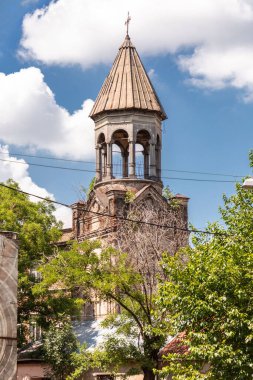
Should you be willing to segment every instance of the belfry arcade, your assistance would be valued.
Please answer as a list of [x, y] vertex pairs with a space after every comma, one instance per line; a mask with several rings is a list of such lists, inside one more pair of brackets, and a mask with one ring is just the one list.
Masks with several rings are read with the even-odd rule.
[[147, 129], [141, 129], [137, 131], [131, 141], [127, 128], [115, 130], [111, 135], [109, 142], [106, 142], [105, 135], [102, 131], [98, 137], [96, 147], [96, 160], [97, 164], [96, 171], [96, 178], [98, 182], [115, 178], [139, 178], [161, 180], [161, 139], [158, 133], [154, 142], [154, 140]]

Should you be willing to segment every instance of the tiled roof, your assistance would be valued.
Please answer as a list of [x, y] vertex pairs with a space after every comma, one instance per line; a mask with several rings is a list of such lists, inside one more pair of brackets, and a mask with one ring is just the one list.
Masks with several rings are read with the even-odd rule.
[[157, 112], [163, 120], [167, 118], [164, 110], [154, 89], [142, 63], [139, 56], [128, 35], [127, 35], [119, 50], [111, 70], [104, 83], [100, 91], [90, 114], [93, 119], [95, 115], [107, 111], [133, 109]]
[[159, 354], [160, 354], [160, 357], [171, 354], [181, 354], [179, 355], [187, 354], [189, 351], [189, 346], [188, 346], [184, 343], [184, 339], [186, 335], [185, 332], [181, 332], [170, 341], [166, 346], [162, 348]]

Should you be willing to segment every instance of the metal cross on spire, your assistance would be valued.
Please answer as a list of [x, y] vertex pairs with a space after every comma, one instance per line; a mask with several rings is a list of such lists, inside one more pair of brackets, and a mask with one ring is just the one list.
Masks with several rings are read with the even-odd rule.
[[131, 20], [131, 18], [129, 13], [128, 11], [128, 16], [126, 21], [125, 24], [127, 27], [127, 33], [126, 33], [128, 37], [129, 32], [128, 34], [129, 30], [129, 24]]

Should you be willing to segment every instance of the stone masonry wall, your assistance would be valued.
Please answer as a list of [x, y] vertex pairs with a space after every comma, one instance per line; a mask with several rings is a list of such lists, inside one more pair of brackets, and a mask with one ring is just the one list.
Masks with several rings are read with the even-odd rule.
[[0, 232], [0, 380], [12, 380], [16, 379], [17, 355], [17, 270], [18, 248], [16, 241], [16, 235], [11, 233], [4, 233]]

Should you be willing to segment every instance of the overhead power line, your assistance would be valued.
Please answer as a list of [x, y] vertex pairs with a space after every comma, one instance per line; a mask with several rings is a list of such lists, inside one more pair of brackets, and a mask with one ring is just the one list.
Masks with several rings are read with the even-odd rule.
[[59, 161], [63, 161], [76, 163], [80, 163], [95, 164], [95, 161], [74, 160], [70, 159], [62, 158], [58, 158], [54, 156], [45, 156], [25, 154], [18, 153], [12, 152], [1, 152], [0, 154], [3, 155], [11, 155], [21, 157], [26, 157], [42, 159], [52, 160]]
[[[0, 161], [5, 162], [9, 162], [15, 164], [27, 165], [41, 167], [53, 169], [65, 170], [81, 172], [95, 173], [95, 170], [77, 168], [73, 168], [60, 166], [49, 165], [32, 163], [28, 162], [23, 162], [19, 161], [2, 159], [0, 157]], [[225, 180], [207, 179], [193, 178], [173, 177], [164, 176], [160, 177], [163, 179], [176, 180], [190, 181], [201, 182], [205, 182], [224, 183], [234, 183], [237, 181], [235, 180]]]
[[194, 174], [207, 175], [218, 176], [229, 177], [238, 178], [242, 178], [245, 176], [240, 175], [226, 174], [210, 172], [191, 171], [184, 170], [168, 169], [167, 169], [162, 169], [161, 171], [177, 172], [182, 173]]
[[64, 167], [60, 166], [56, 166], [41, 164], [32, 163], [28, 162], [23, 162], [19, 161], [9, 160], [1, 159], [0, 157], [0, 161], [13, 163], [16, 164], [26, 165], [42, 167], [49, 168], [65, 170], [75, 171], [84, 172], [88, 172], [95, 173], [95, 170], [84, 169], [74, 168]]
[[[16, 153], [14, 152], [1, 152], [0, 154], [3, 155], [12, 155], [20, 157], [28, 157], [33, 158], [50, 160], [57, 161], [62, 161], [66, 162], [79, 163], [90, 164], [95, 165], [95, 161], [77, 160], [63, 158], [59, 158], [54, 156], [45, 156]], [[166, 169], [162, 169], [162, 172], [176, 172], [183, 173], [196, 174], [205, 175], [218, 176], [229, 177], [238, 178], [242, 178], [245, 176], [243, 175], [239, 175], [224, 173], [207, 172], [197, 171], [182, 170], [174, 169], [168, 169], [164, 168]], [[31, 166], [31, 163], [27, 163], [30, 164]]]
[[[151, 222], [147, 222], [117, 215], [112, 215], [108, 213], [105, 213], [88, 210], [87, 208], [78, 206], [80, 207], [77, 207], [78, 210], [97, 215], [115, 219], [120, 220], [127, 221], [139, 224], [147, 225], [166, 229], [180, 230], [181, 231], [191, 233], [202, 233], [212, 235], [229, 236], [225, 233], [222, 233], [212, 232], [204, 230], [191, 229], [164, 224], [160, 224]], [[34, 197], [47, 202], [63, 206], [71, 209], [73, 208], [69, 205], [64, 203], [40, 196], [27, 192], [21, 190], [4, 184], [0, 182], [0, 186], [16, 192], [17, 192], [30, 196]]]
[[164, 179], [175, 180], [189, 181], [198, 182], [205, 182], [222, 183], [234, 183], [237, 181], [235, 180], [222, 180], [208, 179], [190, 178], [172, 177], [163, 176], [160, 178]]

